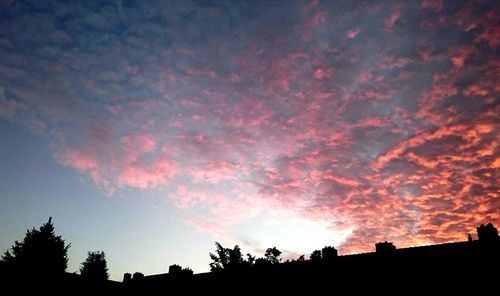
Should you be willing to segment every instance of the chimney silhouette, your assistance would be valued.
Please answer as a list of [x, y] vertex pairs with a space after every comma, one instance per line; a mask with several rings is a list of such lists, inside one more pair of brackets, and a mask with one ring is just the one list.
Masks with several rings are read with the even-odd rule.
[[131, 281], [132, 277], [133, 276], [129, 273], [124, 273], [123, 279], [123, 283], [127, 283]]
[[389, 254], [393, 253], [396, 249], [396, 246], [393, 245], [393, 243], [385, 241], [386, 242], [380, 242], [375, 244], [377, 254]]

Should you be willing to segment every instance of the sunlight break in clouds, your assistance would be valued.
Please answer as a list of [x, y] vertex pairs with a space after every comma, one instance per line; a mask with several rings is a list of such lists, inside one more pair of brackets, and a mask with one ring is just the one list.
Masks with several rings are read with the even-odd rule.
[[259, 1], [201, 3], [185, 1], [158, 2], [128, 1], [92, 5], [54, 2], [41, 7], [16, 1], [3, 1], [0, 35], [0, 117], [47, 140], [58, 162], [91, 179], [99, 189], [111, 196], [133, 189], [157, 193], [184, 217], [186, 224], [221, 239], [260, 251], [273, 244], [292, 254], [308, 253], [327, 244], [339, 246], [341, 253], [369, 251], [378, 240], [390, 240], [401, 246], [463, 240], [467, 231], [484, 222], [500, 223], [499, 180], [499, 140], [500, 6], [491, 0], [478, 3], [448, 1], [362, 2], [338, 1], [297, 2]]

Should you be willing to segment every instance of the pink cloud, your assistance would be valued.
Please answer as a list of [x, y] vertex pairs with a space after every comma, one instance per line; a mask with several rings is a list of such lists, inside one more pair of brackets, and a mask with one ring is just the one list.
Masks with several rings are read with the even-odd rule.
[[68, 166], [80, 172], [88, 174], [93, 181], [99, 186], [99, 188], [110, 194], [115, 190], [110, 186], [109, 181], [104, 178], [100, 167], [99, 160], [94, 152], [72, 148], [65, 148], [56, 155], [57, 158], [63, 165]]
[[393, 28], [395, 24], [400, 17], [401, 16], [401, 12], [399, 8], [395, 8], [391, 13], [389, 17], [384, 20], [384, 24], [387, 31], [392, 31]]
[[431, 10], [437, 12], [441, 11], [443, 7], [443, 0], [422, 0], [421, 3], [421, 5], [422, 9], [429, 10]]
[[141, 189], [146, 189], [155, 188], [166, 185], [179, 171], [176, 165], [171, 162], [170, 160], [165, 157], [160, 157], [151, 161], [151, 164], [145, 166], [140, 164], [131, 164], [124, 169], [117, 178], [117, 185], [120, 187], [133, 187]]
[[135, 161], [139, 157], [145, 154], [153, 152], [156, 148], [156, 142], [151, 136], [143, 134], [137, 135], [131, 135], [125, 136], [121, 138], [121, 142], [122, 148], [125, 154], [125, 157], [131, 161]]
[[402, 68], [414, 61], [410, 58], [404, 57], [388, 56], [386, 56], [382, 58], [382, 62], [381, 67], [384, 68], [394, 68], [392, 67], [398, 68]]
[[90, 176], [94, 182], [108, 194], [112, 194], [119, 188], [127, 187], [145, 189], [156, 188], [168, 185], [169, 181], [179, 173], [179, 170], [173, 162], [164, 155], [157, 155], [156, 152], [157, 141], [151, 136], [144, 134], [137, 134], [120, 137], [120, 142], [119, 149], [111, 149], [110, 143], [101, 139], [97, 141], [93, 141], [92, 146], [75, 148], [67, 147], [58, 152], [56, 156], [60, 162]]
[[242, 80], [240, 76], [241, 75], [239, 75], [235, 73], [231, 73], [230, 77], [229, 78], [230, 81], [233, 82], [238, 82]]
[[482, 32], [477, 35], [475, 41], [478, 42], [485, 41], [491, 48], [495, 48], [500, 47], [500, 25], [497, 24], [490, 27], [485, 28]]
[[360, 30], [358, 29], [354, 30], [349, 30], [346, 34], [345, 36], [350, 39], [353, 39], [359, 34]]
[[196, 214], [185, 219], [186, 223], [192, 226], [201, 232], [208, 233], [218, 236], [226, 237], [230, 233], [231, 227], [251, 219], [261, 212], [259, 200], [238, 188], [231, 189], [231, 198], [217, 188], [210, 186], [203, 189], [196, 189], [192, 186], [179, 185], [176, 192], [171, 195], [171, 199], [177, 207]]
[[82, 151], [75, 149], [65, 149], [60, 156], [60, 159], [63, 164], [70, 166], [77, 170], [85, 171], [89, 171], [94, 170], [98, 168], [98, 161], [96, 157], [93, 153]]
[[455, 135], [462, 135], [463, 131], [467, 129], [467, 127], [463, 125], [455, 125], [457, 126], [445, 127], [441, 128], [433, 132], [429, 132], [421, 134], [409, 139], [402, 142], [392, 148], [384, 154], [378, 157], [377, 161], [373, 164], [373, 168], [376, 170], [380, 169], [390, 162], [390, 161], [398, 158], [405, 152], [410, 148], [416, 147], [421, 145], [428, 141], [438, 140], [444, 137]]
[[463, 67], [466, 59], [473, 53], [473, 48], [469, 47], [461, 47], [454, 50], [455, 51], [451, 58], [451, 61], [453, 65], [459, 69]]
[[434, 52], [435, 50], [431, 47], [426, 47], [418, 49], [417, 48], [417, 52], [424, 62], [428, 62], [430, 61], [435, 57]]
[[218, 184], [225, 181], [233, 181], [237, 179], [237, 175], [241, 172], [242, 168], [223, 160], [218, 161], [212, 161], [201, 167], [197, 167], [193, 169], [190, 173], [192, 177], [194, 182], [208, 182], [212, 184]]
[[210, 198], [212, 194], [211, 192], [203, 190], [195, 190], [184, 185], [179, 185], [175, 194], [172, 199], [178, 207], [183, 209], [194, 206], [200, 204], [205, 204], [210, 202]]
[[368, 70], [367, 70], [360, 72], [357, 79], [357, 82], [362, 83], [362, 82], [366, 82], [372, 80], [373, 74], [372, 76], [372, 71]]
[[419, 111], [417, 112], [417, 116], [425, 118], [431, 122], [436, 125], [445, 124], [451, 118], [448, 113], [443, 112], [439, 113], [433, 112], [433, 109], [437, 107], [443, 100], [447, 98], [458, 94], [458, 90], [455, 85], [456, 73], [451, 71], [443, 74], [435, 74], [433, 78], [433, 84], [430, 90], [422, 96], [420, 107]]
[[386, 118], [366, 118], [357, 122], [353, 127], [360, 128], [373, 127], [380, 128], [385, 126], [389, 124], [390, 123], [388, 119]]
[[307, 15], [305, 21], [299, 26], [299, 30], [301, 38], [304, 42], [310, 41], [313, 37], [314, 31], [318, 29], [326, 20], [327, 16], [326, 12], [322, 11], [316, 11], [316, 5], [311, 5], [306, 4], [305, 9]]
[[213, 79], [219, 78], [216, 72], [212, 70], [197, 68], [193, 67], [189, 67], [186, 71], [189, 75], [200, 76], [206, 76]]
[[463, 94], [466, 96], [473, 96], [471, 95], [478, 96], [486, 96], [490, 94], [490, 91], [484, 87], [479, 84], [475, 84], [468, 86], [463, 92]]
[[332, 76], [333, 74], [333, 69], [325, 69], [319, 68], [315, 70], [314, 74], [314, 78], [321, 80]]
[[472, 16], [473, 7], [469, 5], [465, 5], [465, 6], [459, 8], [455, 14], [454, 15], [454, 19], [457, 25], [461, 27], [466, 32], [468, 32], [480, 26], [480, 25], [482, 21]]

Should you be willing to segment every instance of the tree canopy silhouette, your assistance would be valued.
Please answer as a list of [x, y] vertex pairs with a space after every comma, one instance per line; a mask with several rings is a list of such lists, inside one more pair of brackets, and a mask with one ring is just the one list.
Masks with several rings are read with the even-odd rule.
[[322, 258], [322, 251], [320, 250], [316, 250], [312, 252], [310, 256], [310, 260], [313, 261], [320, 261]]
[[322, 256], [323, 260], [331, 260], [336, 257], [338, 256], [338, 252], [334, 247], [330, 246], [325, 246], [322, 250]]
[[60, 275], [64, 273], [67, 267], [68, 258], [67, 254], [70, 244], [66, 245], [63, 239], [55, 234], [51, 216], [48, 221], [41, 226], [38, 230], [34, 228], [28, 229], [22, 242], [15, 241], [13, 247], [2, 255], [2, 259], [9, 268], [25, 273], [35, 273], [41, 276], [49, 276]]
[[101, 251], [95, 251], [91, 252], [89, 251], [86, 259], [81, 265], [80, 272], [83, 278], [87, 280], [94, 281], [103, 281], [108, 279], [109, 277], [106, 259], [105, 257], [105, 253]]
[[268, 248], [265, 253], [266, 260], [273, 264], [276, 264], [280, 262], [280, 260], [279, 256], [280, 256], [282, 252], [275, 247], [271, 248]]
[[216, 252], [209, 254], [212, 261], [209, 265], [210, 265], [211, 271], [216, 271], [214, 272], [223, 271], [238, 270], [252, 266], [255, 260], [255, 257], [249, 254], [247, 254], [248, 259], [246, 260], [244, 259], [239, 246], [235, 245], [233, 249], [228, 248], [224, 248], [219, 242], [215, 242], [216, 248]]

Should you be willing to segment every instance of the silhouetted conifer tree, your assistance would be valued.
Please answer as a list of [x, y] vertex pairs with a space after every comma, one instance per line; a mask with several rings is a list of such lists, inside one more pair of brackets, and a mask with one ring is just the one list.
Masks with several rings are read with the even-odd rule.
[[70, 244], [66, 245], [63, 239], [55, 234], [51, 216], [47, 223], [43, 224], [38, 230], [34, 228], [27, 231], [23, 241], [15, 241], [13, 247], [2, 255], [2, 259], [9, 268], [23, 273], [35, 275], [39, 277], [50, 277], [63, 275], [66, 269], [68, 260], [67, 254]]
[[101, 251], [96, 251], [92, 252], [88, 252], [88, 255], [86, 259], [81, 265], [80, 272], [82, 276], [85, 280], [96, 281], [103, 281], [108, 279], [109, 277], [106, 259], [105, 257], [105, 253]]

